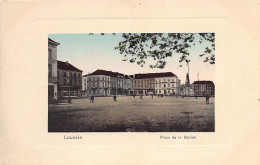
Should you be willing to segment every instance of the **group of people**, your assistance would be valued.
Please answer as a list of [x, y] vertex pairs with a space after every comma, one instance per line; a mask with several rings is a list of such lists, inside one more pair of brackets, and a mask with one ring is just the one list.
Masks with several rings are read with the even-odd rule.
[[[206, 94], [208, 95], [205, 95], [206, 100], [206, 104], [209, 104], [210, 95]], [[89, 99], [90, 97], [90, 103], [94, 103], [94, 96], [90, 96]], [[117, 96], [115, 95], [114, 94], [113, 99], [116, 103], [117, 99]], [[153, 94], [149, 95], [151, 96], [151, 99], [153, 99]], [[142, 99], [143, 95], [140, 95], [140, 99]], [[136, 96], [137, 95], [133, 95], [134, 100]], [[195, 96], [196, 100], [198, 96], [196, 94]], [[184, 98], [183, 94], [182, 97], [183, 98]]]

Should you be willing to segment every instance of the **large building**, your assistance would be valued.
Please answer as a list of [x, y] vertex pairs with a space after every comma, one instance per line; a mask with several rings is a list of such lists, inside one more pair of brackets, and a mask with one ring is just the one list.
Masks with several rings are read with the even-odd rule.
[[145, 95], [154, 94], [155, 92], [155, 86], [154, 81], [155, 83], [155, 76], [156, 78], [155, 74], [157, 73], [149, 73], [145, 74], [136, 74], [132, 77], [134, 77], [134, 94], [137, 95]]
[[207, 94], [211, 95], [212, 96], [216, 95], [215, 94], [215, 86], [213, 82], [211, 81], [194, 81], [191, 86], [194, 91], [194, 94], [198, 96], [203, 96]]
[[171, 72], [163, 72], [161, 73], [155, 73], [135, 74], [134, 77], [135, 81], [134, 86], [134, 94], [137, 95], [151, 95], [149, 94], [158, 95], [173, 95], [178, 94], [180, 85], [180, 81], [176, 75]]
[[85, 77], [87, 78], [86, 83], [86, 87], [87, 95], [90, 96], [90, 95], [95, 96], [101, 96], [120, 95], [128, 95], [132, 93], [133, 93], [133, 80], [131, 76], [125, 75], [121, 73], [109, 71], [99, 69], [94, 72], [90, 74], [84, 76], [83, 81], [84, 86], [85, 84]]
[[180, 91], [179, 92], [180, 86], [180, 81], [176, 75], [171, 72], [167, 72], [163, 73], [159, 73], [155, 76], [157, 76], [155, 79], [155, 94], [171, 95], [179, 95]]
[[57, 94], [57, 47], [60, 43], [54, 41], [49, 38], [48, 39], [48, 101], [51, 102], [52, 102], [58, 99]]
[[92, 73], [84, 76], [84, 78], [87, 77], [86, 88], [88, 96], [92, 95], [93, 96], [101, 96], [120, 95], [127, 95], [131, 93], [133, 88], [131, 77], [117, 72], [108, 71], [99, 69]]
[[82, 82], [82, 71], [74, 66], [67, 62], [57, 61], [58, 66], [57, 64], [58, 72], [57, 71], [58, 79], [58, 95], [60, 98], [65, 97], [79, 97], [81, 96]]
[[87, 75], [83, 76], [83, 82], [82, 80], [83, 87], [82, 89], [87, 92], [87, 96], [100, 96], [123, 95], [151, 95], [149, 94], [158, 95], [174, 95], [179, 94], [180, 81], [176, 75], [171, 72], [155, 73], [136, 74], [132, 75], [126, 75], [121, 73], [103, 70], [99, 69], [92, 73]]

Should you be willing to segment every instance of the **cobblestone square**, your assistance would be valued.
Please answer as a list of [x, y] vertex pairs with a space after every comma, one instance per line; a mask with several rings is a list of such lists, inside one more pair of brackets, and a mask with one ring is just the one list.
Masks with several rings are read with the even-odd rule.
[[94, 103], [90, 103], [89, 99], [73, 99], [71, 104], [60, 104], [58, 105], [50, 104], [48, 112], [48, 131], [51, 132], [215, 132], [215, 102], [213, 97], [210, 98], [209, 104], [206, 104], [205, 97], [198, 97], [197, 99], [193, 97], [175, 98], [177, 97], [153, 97], [145, 96], [141, 99], [137, 96], [134, 98], [130, 96], [124, 96], [118, 97], [115, 103], [112, 97], [95, 97]]

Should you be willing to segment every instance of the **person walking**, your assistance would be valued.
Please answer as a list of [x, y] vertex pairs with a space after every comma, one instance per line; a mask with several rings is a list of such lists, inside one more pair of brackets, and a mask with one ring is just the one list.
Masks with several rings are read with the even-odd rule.
[[114, 101], [118, 101], [116, 99], [116, 95], [113, 96]]
[[133, 96], [134, 100], [135, 98], [135, 93]]
[[206, 95], [206, 104], [209, 104], [209, 99], [210, 97], [207, 93]]
[[94, 103], [94, 96], [90, 96], [90, 103]]
[[151, 99], [153, 99], [153, 94], [151, 94]]

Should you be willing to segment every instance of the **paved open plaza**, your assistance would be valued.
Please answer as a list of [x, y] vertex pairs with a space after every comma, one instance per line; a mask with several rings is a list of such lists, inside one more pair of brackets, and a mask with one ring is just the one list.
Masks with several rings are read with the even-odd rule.
[[49, 132], [214, 132], [215, 128], [215, 103], [214, 98], [210, 97], [209, 104], [206, 104], [205, 97], [198, 97], [197, 99], [193, 97], [175, 98], [177, 97], [156, 97], [144, 96], [141, 100], [138, 95], [134, 98], [131, 96], [123, 96], [121, 97], [117, 97], [117, 101], [115, 102], [112, 97], [95, 97], [94, 103], [90, 103], [90, 99], [73, 99], [71, 104], [61, 104], [57, 105], [53, 104], [49, 104], [48, 117], [48, 128]]

